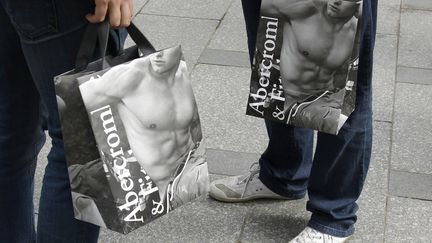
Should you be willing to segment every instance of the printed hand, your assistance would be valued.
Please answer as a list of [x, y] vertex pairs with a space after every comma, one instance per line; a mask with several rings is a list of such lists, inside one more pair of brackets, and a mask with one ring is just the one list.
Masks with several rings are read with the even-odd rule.
[[129, 26], [133, 15], [133, 0], [94, 0], [96, 5], [94, 14], [87, 14], [86, 18], [89, 22], [94, 23], [98, 23], [104, 21], [107, 16], [109, 16], [109, 20], [110, 24], [113, 28], [120, 28]]

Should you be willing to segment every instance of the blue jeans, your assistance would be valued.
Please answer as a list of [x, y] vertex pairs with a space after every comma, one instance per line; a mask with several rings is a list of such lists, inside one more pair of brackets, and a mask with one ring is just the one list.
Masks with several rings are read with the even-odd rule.
[[[0, 242], [17, 243], [39, 242], [43, 243], [78, 242], [76, 243], [97, 242], [99, 231], [99, 227], [74, 219], [68, 175], [54, 89], [53, 77], [74, 68], [75, 60], [84, 28], [87, 22], [84, 16], [94, 10], [93, 1], [87, 0], [0, 0], [0, 172]], [[44, 175], [38, 216], [37, 235], [35, 231], [33, 197], [34, 178], [37, 156], [45, 141], [44, 128], [47, 128], [52, 139], [52, 148], [48, 156], [48, 163]]]
[[[372, 141], [372, 107], [371, 103], [373, 50], [375, 41], [377, 0], [363, 0], [363, 25], [357, 92], [356, 108], [337, 136], [323, 133], [318, 133], [316, 152], [313, 158], [313, 130], [297, 128], [280, 123], [265, 120], [270, 143], [260, 159], [260, 178], [265, 185], [278, 194], [294, 198], [303, 198], [308, 191], [307, 210], [312, 213], [308, 226], [325, 233], [340, 237], [345, 237], [353, 234], [358, 206], [356, 202], [362, 190], [370, 161]], [[255, 49], [257, 28], [259, 21], [259, 12], [261, 0], [242, 0], [247, 30], [249, 52], [251, 60]]]

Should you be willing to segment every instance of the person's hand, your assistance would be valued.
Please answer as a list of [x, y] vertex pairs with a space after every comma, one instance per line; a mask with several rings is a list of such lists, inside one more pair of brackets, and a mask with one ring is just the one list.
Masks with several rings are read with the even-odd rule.
[[89, 22], [94, 23], [99, 23], [105, 20], [108, 15], [110, 24], [113, 28], [120, 28], [129, 26], [133, 15], [133, 0], [94, 0], [96, 5], [94, 14], [87, 14], [86, 17]]

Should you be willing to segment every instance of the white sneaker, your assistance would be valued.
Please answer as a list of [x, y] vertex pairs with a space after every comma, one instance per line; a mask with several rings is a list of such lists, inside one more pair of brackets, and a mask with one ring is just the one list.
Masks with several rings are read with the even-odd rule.
[[290, 241], [288, 242], [291, 243], [340, 243], [347, 242], [347, 241], [349, 237], [337, 237], [322, 233], [316, 230], [309, 227], [306, 227], [299, 235]]
[[282, 199], [289, 200], [294, 198], [286, 197], [276, 194], [263, 184], [259, 178], [259, 166], [257, 162], [251, 165], [250, 171], [248, 174], [230, 177], [213, 181], [210, 185], [210, 190], [209, 195], [213, 198], [220, 201], [227, 202], [244, 202], [256, 199], [260, 199], [264, 198], [271, 199]]

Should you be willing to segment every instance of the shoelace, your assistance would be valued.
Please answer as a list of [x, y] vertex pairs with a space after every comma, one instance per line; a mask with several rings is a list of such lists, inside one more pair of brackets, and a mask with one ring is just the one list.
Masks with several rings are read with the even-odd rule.
[[[298, 104], [294, 104], [290, 110], [288, 115], [287, 124], [290, 124], [291, 120], [296, 116], [298, 111], [299, 111], [300, 107], [307, 105], [308, 105], [315, 102], [316, 101], [321, 98], [328, 93], [329, 93], [329, 91], [325, 91], [325, 92], [313, 100], [311, 101], [305, 102]], [[294, 110], [294, 114], [293, 112]]]
[[250, 170], [248, 175], [244, 178], [239, 181], [238, 184], [241, 184], [246, 183], [246, 184], [241, 195], [241, 198], [243, 198], [246, 191], [247, 187], [249, 184], [249, 182], [253, 180], [259, 172], [260, 167], [257, 161], [250, 166]]
[[176, 182], [182, 175], [190, 159], [191, 155], [195, 150], [190, 150], [187, 157], [184, 165], [181, 171], [175, 178], [172, 183], [168, 184], [167, 193], [167, 213], [170, 211], [170, 202], [173, 200], [174, 196], [174, 186]]

